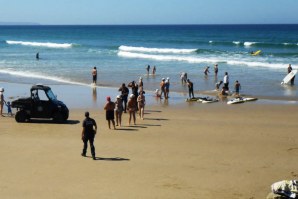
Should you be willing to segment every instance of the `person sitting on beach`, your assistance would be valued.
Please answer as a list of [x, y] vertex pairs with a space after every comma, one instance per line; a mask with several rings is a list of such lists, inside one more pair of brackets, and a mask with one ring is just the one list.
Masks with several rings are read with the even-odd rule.
[[209, 68], [211, 67], [207, 66], [204, 71], [204, 73], [207, 77], [208, 73], [210, 73], [209, 70]]
[[0, 88], [0, 112], [1, 116], [5, 116], [3, 114], [3, 108], [5, 102], [6, 104], [6, 101], [4, 99], [4, 93], [3, 95], [4, 91], [4, 88]]
[[11, 107], [11, 103], [9, 101], [5, 103], [7, 107], [8, 114], [9, 116], [13, 116], [12, 110]]
[[241, 86], [238, 80], [236, 80], [235, 83], [234, 88], [235, 86], [235, 94], [238, 95], [239, 95], [239, 92], [241, 88]]
[[93, 84], [96, 85], [97, 81], [97, 69], [95, 66], [92, 70], [92, 72]]
[[104, 105], [104, 110], [106, 110], [106, 120], [108, 121], [108, 125], [109, 129], [111, 129], [110, 124], [111, 121], [115, 130], [116, 129], [115, 125], [114, 116], [115, 103], [111, 101], [111, 98], [109, 96], [105, 99], [107, 99], [107, 102], [105, 106]]
[[118, 95], [116, 99], [115, 106], [116, 123], [116, 127], [117, 126], [119, 125], [121, 128], [122, 116], [123, 110], [123, 106], [122, 99], [120, 95]]
[[144, 119], [144, 113], [145, 101], [145, 97], [143, 93], [144, 92], [140, 92], [140, 94], [137, 99], [138, 107], [139, 111], [139, 115], [142, 120]]
[[131, 119], [133, 116], [134, 125], [136, 125], [136, 118], [135, 114], [137, 110], [137, 101], [134, 94], [131, 94], [128, 101], [127, 105], [127, 109], [129, 113], [129, 126], [131, 123]]
[[193, 85], [193, 83], [188, 79], [187, 78], [187, 83], [189, 91], [189, 96], [190, 100], [192, 98], [194, 98]]
[[219, 90], [220, 86], [223, 82], [224, 81], [220, 81], [215, 84], [216, 90]]

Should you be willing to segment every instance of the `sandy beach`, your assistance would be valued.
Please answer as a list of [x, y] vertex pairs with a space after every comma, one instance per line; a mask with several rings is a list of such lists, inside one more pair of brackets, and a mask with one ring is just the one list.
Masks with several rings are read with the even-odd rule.
[[[183, 102], [177, 105], [149, 104], [145, 110], [145, 120], [137, 120], [137, 126], [128, 126], [128, 114], [123, 115], [123, 126], [115, 130], [109, 130], [101, 103], [97, 108], [70, 108], [70, 118], [66, 124], [55, 124], [50, 121], [35, 120], [30, 123], [16, 123], [13, 117], [0, 117], [0, 153], [1, 157], [0, 172], [0, 192], [1, 198], [125, 198], [133, 199], [146, 198], [208, 199], [213, 198], [235, 199], [244, 198], [254, 199], [265, 198], [270, 191], [270, 185], [275, 182], [286, 179], [297, 179], [298, 173], [298, 164], [296, 160], [298, 153], [297, 138], [296, 134], [298, 111], [297, 105], [247, 103], [231, 106], [222, 103], [206, 104]], [[80, 139], [82, 121], [86, 110], [90, 110], [90, 115], [95, 119], [99, 127], [95, 142], [97, 160], [92, 160], [89, 147], [86, 159], [80, 155], [83, 145]]]

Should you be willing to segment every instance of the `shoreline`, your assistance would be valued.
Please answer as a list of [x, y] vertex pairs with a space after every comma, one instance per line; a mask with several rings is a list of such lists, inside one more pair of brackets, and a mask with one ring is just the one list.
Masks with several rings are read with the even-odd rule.
[[[100, 86], [92, 87], [89, 85], [83, 85], [65, 84], [57, 83], [55, 84], [44, 84], [51, 87], [53, 91], [58, 98], [58, 100], [63, 101], [70, 108], [98, 108], [103, 107], [106, 101], [106, 96], [110, 96], [113, 102], [115, 100], [116, 96], [119, 95], [118, 88], [114, 87], [110, 87]], [[195, 104], [201, 104], [197, 102], [186, 103], [185, 100], [188, 96], [188, 92], [184, 92], [170, 91], [170, 98], [167, 100], [154, 97], [154, 91], [145, 90], [146, 104], [151, 106], [154, 105], [168, 106], [172, 107], [185, 104], [185, 102], [188, 106], [192, 106]], [[20, 97], [26, 97], [30, 96], [30, 89], [33, 84], [22, 84], [16, 83], [0, 82], [0, 87], [4, 87], [5, 91], [4, 96], [7, 101], [11, 101], [16, 99]], [[277, 104], [284, 105], [290, 104], [298, 105], [298, 97], [286, 97], [282, 96], [278, 97], [262, 96], [240, 95], [246, 97], [254, 97], [259, 99], [253, 102], [248, 102], [255, 104]], [[204, 97], [207, 96], [214, 98], [218, 98], [217, 91], [213, 90], [214, 91], [196, 91], [194, 92], [196, 96]], [[225, 106], [227, 101], [234, 98], [233, 96], [228, 96], [227, 98], [223, 98], [218, 102], [213, 104], [219, 104]], [[210, 106], [211, 104], [204, 104], [204, 106]], [[129, 89], [131, 93], [131, 89], [129, 88]], [[77, 100], [72, 100], [75, 98]]]

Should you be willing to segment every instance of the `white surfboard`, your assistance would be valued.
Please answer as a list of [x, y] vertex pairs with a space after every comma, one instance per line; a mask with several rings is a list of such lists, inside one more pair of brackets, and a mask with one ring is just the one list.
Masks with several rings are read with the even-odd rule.
[[246, 102], [259, 100], [256, 98], [243, 98], [243, 100]]
[[286, 76], [285, 77], [281, 83], [281, 84], [285, 84], [289, 83], [292, 78], [296, 75], [297, 71], [298, 70], [293, 70]]
[[237, 104], [246, 102], [242, 99], [244, 98], [237, 98], [233, 99], [227, 102], [227, 104], [231, 105], [229, 104]]

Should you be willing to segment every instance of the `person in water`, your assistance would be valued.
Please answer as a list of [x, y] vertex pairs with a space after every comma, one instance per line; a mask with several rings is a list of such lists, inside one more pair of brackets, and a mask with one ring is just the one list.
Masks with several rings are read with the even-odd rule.
[[37, 52], [36, 55], [36, 59], [39, 60], [39, 52]]
[[211, 67], [207, 66], [204, 71], [204, 73], [207, 77], [208, 73], [210, 73], [209, 70], [209, 68]]
[[239, 95], [239, 92], [241, 88], [241, 86], [238, 80], [236, 80], [235, 83], [235, 94], [238, 95]]
[[[292, 72], [293, 68], [292, 70], [291, 64], [290, 63], [288, 67], [287, 71], [288, 69], [288, 74]], [[295, 76], [293, 76], [293, 77], [290, 81], [292, 86], [293, 85], [294, 85]]]
[[95, 84], [96, 86], [97, 80], [97, 69], [95, 66], [92, 70], [92, 72], [93, 84]]

